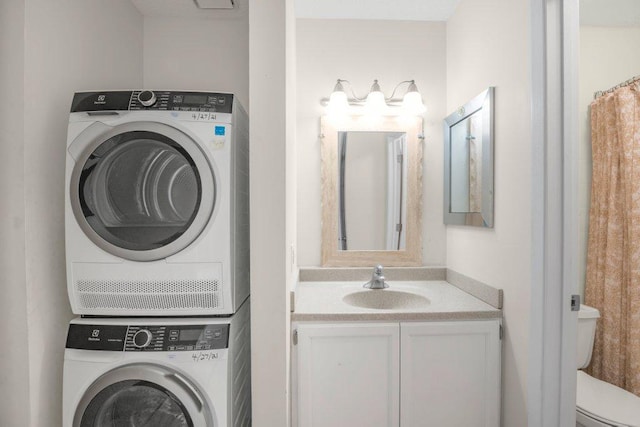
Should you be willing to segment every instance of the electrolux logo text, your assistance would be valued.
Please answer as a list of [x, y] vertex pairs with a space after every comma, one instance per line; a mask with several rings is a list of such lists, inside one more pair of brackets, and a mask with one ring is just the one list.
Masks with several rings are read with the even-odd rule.
[[93, 329], [91, 333], [91, 337], [88, 338], [88, 341], [100, 341], [99, 334], [100, 334], [100, 330], [98, 329]]

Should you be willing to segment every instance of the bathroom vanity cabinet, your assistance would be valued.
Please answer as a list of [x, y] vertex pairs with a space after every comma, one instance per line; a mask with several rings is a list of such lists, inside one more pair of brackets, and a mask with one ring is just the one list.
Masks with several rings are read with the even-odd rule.
[[500, 319], [483, 320], [404, 322], [294, 322], [293, 327], [294, 340], [292, 348], [292, 406], [293, 426], [302, 427], [320, 426], [343, 427], [364, 426], [373, 427], [409, 427], [428, 426], [451, 427], [498, 427], [500, 423]]

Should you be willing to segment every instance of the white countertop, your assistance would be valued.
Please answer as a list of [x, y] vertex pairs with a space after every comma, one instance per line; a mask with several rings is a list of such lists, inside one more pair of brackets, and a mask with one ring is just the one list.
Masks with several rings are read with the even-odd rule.
[[295, 291], [294, 310], [291, 317], [291, 321], [372, 321], [387, 320], [400, 321], [423, 320], [464, 320], [502, 318], [502, 311], [461, 290], [445, 281], [433, 280], [435, 281], [388, 281], [389, 290], [407, 292], [422, 296], [428, 299], [431, 303], [418, 309], [371, 309], [352, 306], [343, 301], [344, 297], [349, 294], [362, 291], [373, 292], [385, 292], [385, 290], [365, 290], [362, 286], [364, 282], [360, 281], [330, 282], [300, 282]]

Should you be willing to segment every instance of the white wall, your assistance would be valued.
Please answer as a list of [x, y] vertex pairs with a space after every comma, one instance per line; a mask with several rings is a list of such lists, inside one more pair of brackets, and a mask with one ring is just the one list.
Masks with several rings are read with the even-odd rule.
[[319, 99], [329, 96], [338, 78], [350, 80], [359, 96], [366, 96], [374, 79], [378, 79], [383, 91], [388, 97], [396, 84], [404, 80], [415, 79], [426, 106], [423, 176], [423, 264], [428, 265], [445, 265], [446, 234], [442, 221], [443, 144], [441, 119], [446, 116], [445, 87], [446, 76], [445, 37], [445, 24], [430, 22], [297, 19], [297, 131], [296, 135], [298, 191], [297, 198], [298, 262], [300, 266], [320, 266], [321, 228], [321, 200], [319, 118], [325, 113]]
[[640, 74], [640, 56], [636, 53], [640, 51], [640, 27], [598, 27], [580, 26], [580, 42], [579, 113], [580, 126], [579, 157], [579, 225], [580, 229], [579, 252], [579, 272], [578, 292], [583, 296], [586, 277], [586, 264], [589, 218], [592, 160], [591, 155], [590, 115], [589, 105], [593, 100], [594, 91], [605, 90]]
[[0, 356], [0, 425], [10, 427], [29, 426], [28, 387], [28, 376], [29, 372], [28, 353], [25, 254], [24, 193], [25, 176], [24, 153], [24, 0], [5, 0], [0, 3], [0, 92], [5, 100], [0, 105], [0, 145], [2, 163], [0, 169], [0, 234], [0, 341], [4, 344]]
[[290, 249], [295, 240], [295, 149], [293, 142], [295, 123], [291, 118], [295, 117], [295, 66], [293, 59], [295, 44], [293, 0], [265, 0], [252, 3], [249, 12], [250, 31], [249, 40], [250, 63], [251, 171], [251, 269], [252, 386], [253, 426], [270, 426], [287, 427], [289, 423], [290, 317], [289, 291], [298, 272], [292, 262]]
[[201, 18], [150, 16], [144, 17], [144, 87], [151, 89], [196, 90], [235, 93], [245, 109], [249, 110], [249, 33], [247, 13], [239, 13], [233, 17], [219, 18]]
[[52, 2], [47, 0], [25, 0], [24, 82], [25, 110], [24, 141], [13, 141], [17, 145], [24, 144], [24, 194], [26, 257], [26, 288], [29, 337], [29, 376], [31, 426], [57, 426], [61, 421], [62, 363], [68, 321], [72, 316], [67, 299], [64, 252], [64, 179], [66, 132], [69, 110], [73, 91], [138, 87], [142, 85], [142, 17], [128, 0], [102, 0], [98, 1], [70, 0]]
[[491, 229], [451, 226], [447, 227], [447, 267], [504, 290], [504, 309], [505, 331], [503, 359], [503, 426], [518, 427], [527, 425], [526, 391], [530, 305], [531, 233], [531, 103], [529, 67], [530, 60], [529, 35], [529, 2], [525, 0], [463, 0], [447, 24], [447, 111], [453, 111], [489, 86], [495, 86], [495, 227]]

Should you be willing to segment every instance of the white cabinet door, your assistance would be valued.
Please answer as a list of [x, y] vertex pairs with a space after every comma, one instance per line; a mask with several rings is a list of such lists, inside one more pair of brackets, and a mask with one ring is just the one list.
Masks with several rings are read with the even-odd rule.
[[401, 323], [401, 427], [437, 426], [442, 427], [498, 427], [500, 423], [500, 352], [499, 320], [482, 321], [439, 322], [427, 323]]
[[297, 379], [297, 427], [397, 427], [399, 423], [399, 325], [382, 323], [320, 324], [299, 323], [295, 326], [298, 338], [296, 349]]

